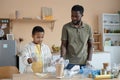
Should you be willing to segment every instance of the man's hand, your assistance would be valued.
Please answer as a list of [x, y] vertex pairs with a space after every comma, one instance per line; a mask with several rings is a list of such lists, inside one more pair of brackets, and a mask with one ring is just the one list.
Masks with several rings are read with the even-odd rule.
[[33, 61], [32, 58], [28, 58], [27, 60], [30, 65]]
[[86, 61], [86, 66], [92, 66], [91, 61]]
[[61, 57], [64, 57], [66, 55], [66, 51], [67, 41], [66, 40], [62, 40], [61, 47]]

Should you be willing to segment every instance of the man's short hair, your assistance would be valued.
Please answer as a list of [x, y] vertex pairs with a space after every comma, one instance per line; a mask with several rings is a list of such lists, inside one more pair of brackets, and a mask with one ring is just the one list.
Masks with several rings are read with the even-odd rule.
[[74, 5], [71, 10], [72, 11], [79, 11], [82, 15], [84, 12], [84, 10], [83, 6], [79, 5]]

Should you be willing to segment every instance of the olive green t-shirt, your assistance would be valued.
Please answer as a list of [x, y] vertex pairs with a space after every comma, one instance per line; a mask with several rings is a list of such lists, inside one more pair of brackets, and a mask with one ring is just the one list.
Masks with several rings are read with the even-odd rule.
[[63, 26], [62, 33], [61, 41], [62, 40], [66, 40], [67, 42], [67, 46], [66, 57], [65, 55], [66, 59], [69, 59], [70, 63], [73, 64], [85, 64], [87, 59], [87, 55], [88, 55], [87, 51], [88, 45], [87, 47], [87, 42], [92, 40], [93, 39], [92, 30], [91, 32], [91, 27], [88, 25], [84, 23], [82, 23], [82, 25], [78, 28], [73, 25], [72, 22], [70, 22], [66, 24]]

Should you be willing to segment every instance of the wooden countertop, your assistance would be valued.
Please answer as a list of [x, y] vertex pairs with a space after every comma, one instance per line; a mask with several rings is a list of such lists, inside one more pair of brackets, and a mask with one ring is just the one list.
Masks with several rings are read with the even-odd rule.
[[[13, 75], [13, 79], [11, 80], [81, 80], [79, 79], [88, 80], [94, 80], [90, 78], [82, 78], [81, 75], [77, 75], [71, 78], [66, 78], [58, 79], [55, 77], [56, 76], [49, 73], [44, 74], [44, 76], [38, 76], [32, 73], [28, 73], [30, 74], [15, 74]], [[102, 80], [120, 80], [118, 79], [99, 79]]]

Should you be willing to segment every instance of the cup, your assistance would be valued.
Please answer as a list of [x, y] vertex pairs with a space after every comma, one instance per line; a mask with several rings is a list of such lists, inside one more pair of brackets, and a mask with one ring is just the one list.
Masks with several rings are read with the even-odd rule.
[[107, 69], [107, 68], [109, 65], [109, 63], [103, 63], [103, 68], [106, 69]]
[[56, 66], [56, 78], [63, 78], [64, 72], [64, 64], [57, 63]]

